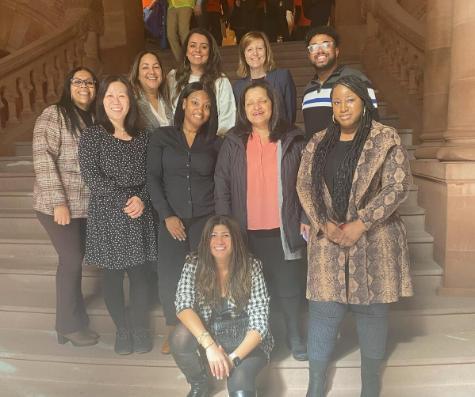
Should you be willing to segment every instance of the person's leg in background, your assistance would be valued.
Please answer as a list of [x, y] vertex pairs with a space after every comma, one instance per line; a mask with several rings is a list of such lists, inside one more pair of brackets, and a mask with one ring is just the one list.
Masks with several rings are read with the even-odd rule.
[[149, 283], [148, 280], [147, 264], [146, 263], [127, 269], [127, 272], [129, 280], [130, 298], [130, 304], [129, 309], [133, 327], [132, 332], [132, 336], [134, 352], [139, 353], [145, 353], [150, 351], [153, 346], [152, 339], [150, 333], [150, 316], [148, 295], [149, 297], [148, 288]]
[[355, 314], [359, 341], [361, 353], [361, 374], [362, 386], [361, 397], [379, 397], [381, 385], [381, 370], [383, 361], [385, 356], [388, 331], [388, 318], [389, 304], [372, 304], [370, 305], [350, 305], [351, 311]]
[[123, 286], [125, 270], [107, 269], [102, 269], [102, 289], [105, 303], [108, 310], [116, 327], [116, 336], [114, 349], [117, 354], [125, 355], [133, 352], [132, 340], [127, 320], [124, 293], [124, 284]]
[[176, 62], [180, 62], [182, 58], [182, 48], [178, 31], [179, 23], [178, 19], [178, 15], [179, 9], [175, 8], [168, 8], [167, 13], [167, 36], [170, 47], [173, 54], [175, 58]]
[[309, 303], [308, 343], [309, 369], [309, 384], [307, 393], [307, 397], [324, 397], [326, 390], [326, 377], [328, 365], [335, 347], [338, 334], [339, 327], [347, 310], [347, 305], [334, 302], [311, 301]]

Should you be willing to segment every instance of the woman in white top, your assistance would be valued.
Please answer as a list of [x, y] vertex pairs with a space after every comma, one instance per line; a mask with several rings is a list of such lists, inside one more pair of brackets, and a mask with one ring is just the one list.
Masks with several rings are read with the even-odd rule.
[[208, 31], [198, 28], [190, 31], [185, 41], [183, 46], [186, 50], [183, 60], [178, 68], [171, 71], [167, 76], [174, 112], [179, 94], [188, 83], [199, 81], [215, 93], [218, 113], [218, 135], [224, 135], [230, 128], [234, 127], [236, 119], [236, 107], [232, 87], [230, 81], [221, 70], [221, 58], [218, 46], [215, 40]]
[[150, 131], [160, 127], [168, 126], [172, 124], [173, 114], [168, 87], [165, 80], [165, 73], [157, 53], [153, 51], [141, 51], [135, 58], [129, 74], [129, 80], [133, 87], [139, 110], [139, 123], [141, 128]]

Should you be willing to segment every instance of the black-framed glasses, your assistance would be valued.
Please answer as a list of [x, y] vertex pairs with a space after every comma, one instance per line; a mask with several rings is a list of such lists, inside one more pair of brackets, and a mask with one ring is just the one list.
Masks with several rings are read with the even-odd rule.
[[311, 53], [317, 52], [320, 49], [327, 50], [331, 48], [333, 46], [334, 42], [332, 41], [323, 41], [325, 42], [312, 44], [307, 47], [308, 52]]
[[77, 78], [72, 78], [70, 81], [73, 86], [78, 87], [82, 87], [84, 86], [88, 88], [95, 88], [96, 82], [93, 80], [87, 79], [89, 80], [84, 80]]

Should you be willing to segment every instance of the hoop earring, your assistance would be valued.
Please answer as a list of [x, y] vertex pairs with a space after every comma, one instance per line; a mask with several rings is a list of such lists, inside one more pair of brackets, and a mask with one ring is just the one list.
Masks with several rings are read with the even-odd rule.
[[335, 119], [334, 114], [332, 114], [332, 120], [334, 124], [338, 124], [337, 123]]
[[364, 117], [366, 113], [366, 109], [364, 106], [363, 113], [363, 117]]

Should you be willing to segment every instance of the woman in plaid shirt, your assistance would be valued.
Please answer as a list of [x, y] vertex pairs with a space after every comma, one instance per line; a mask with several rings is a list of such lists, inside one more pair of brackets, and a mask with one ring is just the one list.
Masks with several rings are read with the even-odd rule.
[[89, 199], [89, 192], [80, 173], [78, 157], [78, 144], [81, 130], [93, 123], [92, 111], [97, 88], [97, 80], [92, 71], [82, 66], [74, 69], [66, 76], [62, 95], [58, 103], [47, 107], [36, 120], [33, 135], [33, 162], [35, 174], [33, 201], [33, 207], [41, 224], [46, 230], [59, 257], [56, 279], [56, 328], [59, 343], [63, 344], [69, 341], [76, 346], [86, 346], [96, 344], [98, 335], [87, 328], [89, 322], [81, 289], [82, 265], [85, 248], [87, 210]]
[[[256, 395], [255, 379], [260, 370], [267, 364], [273, 344], [273, 340], [268, 328], [269, 299], [263, 275], [260, 261], [250, 256], [243, 240], [239, 225], [232, 218], [225, 216], [212, 216], [205, 225], [197, 253], [189, 256], [184, 266], [178, 286], [175, 305], [181, 324], [176, 327], [170, 338], [171, 351], [176, 362], [191, 386], [190, 396], [209, 396], [208, 378], [198, 352], [205, 355], [212, 375], [218, 379], [226, 378], [230, 397], [250, 397]], [[242, 339], [238, 336], [226, 337], [216, 331], [226, 322], [225, 331], [235, 327], [237, 336], [242, 334]]]

